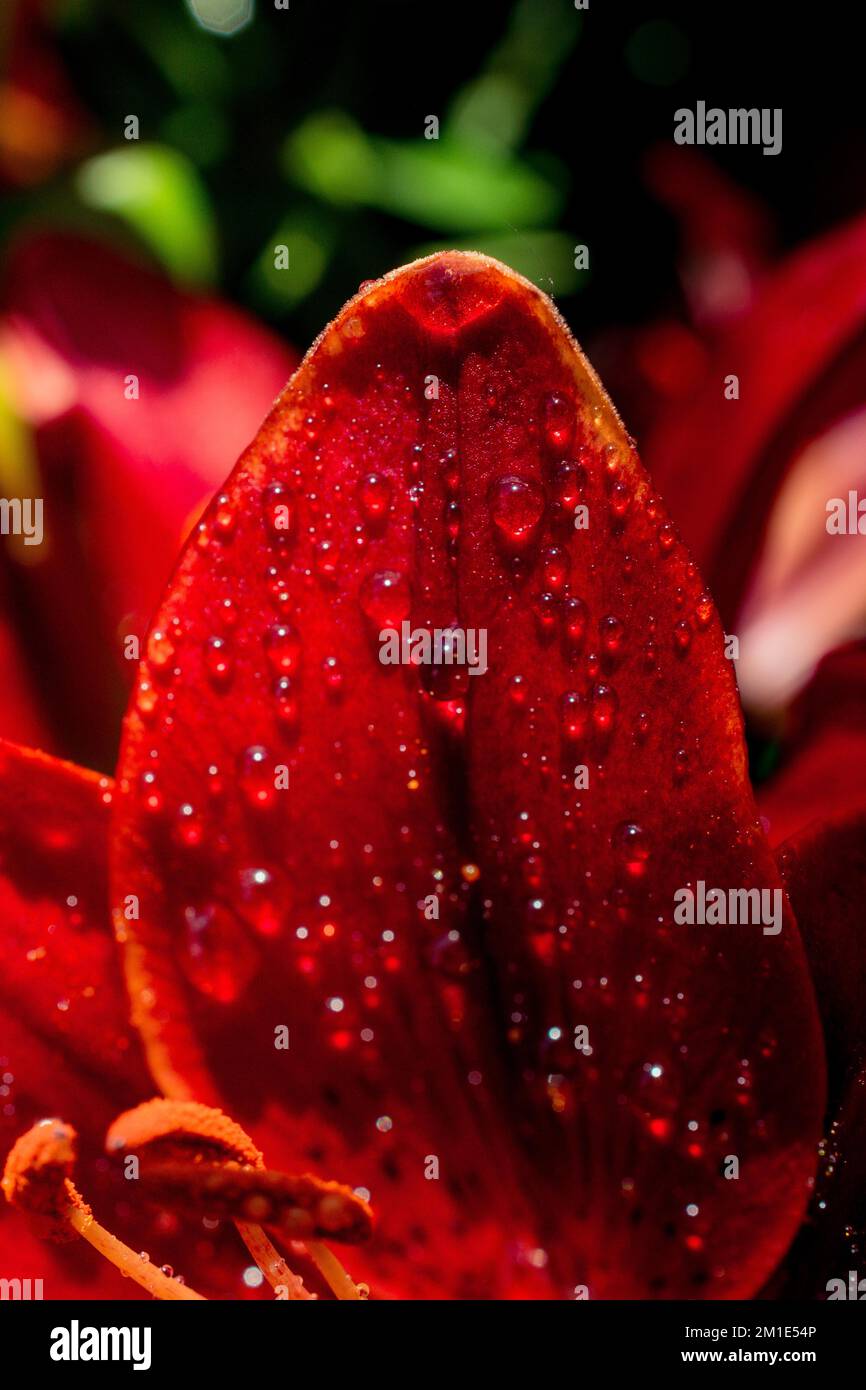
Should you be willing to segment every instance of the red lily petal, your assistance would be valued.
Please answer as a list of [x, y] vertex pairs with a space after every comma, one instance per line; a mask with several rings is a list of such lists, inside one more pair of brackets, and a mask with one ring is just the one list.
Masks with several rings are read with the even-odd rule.
[[[598, 382], [545, 297], [509, 270], [483, 257], [450, 253], [398, 270], [354, 299], [315, 346], [188, 546], [158, 615], [124, 734], [113, 851], [113, 899], [138, 898], [141, 918], [121, 923], [137, 1019], [159, 1084], [172, 1095], [223, 1100], [267, 1151], [280, 1124], [288, 1147], [339, 1179], [368, 1187], [381, 1224], [369, 1268], [404, 1291], [512, 1294], [545, 1266], [557, 1293], [585, 1283], [599, 1296], [732, 1296], [755, 1291], [786, 1246], [804, 1208], [823, 1106], [823, 1056], [813, 1001], [794, 921], [772, 938], [756, 927], [673, 927], [674, 892], [688, 885], [774, 889], [780, 883], [749, 792], [736, 694], [712, 607]], [[452, 668], [394, 670], [377, 661], [378, 633], [407, 617], [415, 626], [487, 630], [490, 671], [474, 679]], [[739, 1182], [721, 1176], [726, 1155], [739, 1157]], [[586, 765], [590, 786], [576, 791], [575, 768]], [[290, 1031], [289, 1051], [273, 1046], [281, 1025]]]
[[[65, 738], [85, 758], [96, 763], [107, 756], [92, 730], [113, 732], [118, 701], [110, 695], [112, 670], [131, 680], [134, 664], [123, 659], [122, 635], [142, 636], [185, 536], [234, 458], [246, 444], [298, 359], [271, 334], [227, 304], [180, 291], [159, 273], [103, 244], [67, 234], [40, 233], [15, 244], [6, 270], [5, 321], [2, 348], [19, 412], [32, 423], [38, 448], [48, 543], [27, 576], [31, 607], [28, 621], [42, 633], [41, 650], [55, 653], [62, 670], [63, 708], [57, 713]], [[68, 574], [78, 572], [81, 581], [70, 591]]]
[[[663, 416], [648, 441], [646, 457], [674, 517], [707, 579], [726, 622], [733, 622], [757, 557], [772, 502], [797, 446], [862, 402], [862, 364], [842, 354], [860, 335], [866, 314], [866, 218], [860, 218], [796, 253], [766, 280], [752, 310], [723, 337], [693, 402]], [[726, 399], [725, 380], [733, 372], [740, 380], [740, 399]], [[840, 367], [831, 384], [827, 374], [834, 363]]]
[[843, 1087], [866, 1065], [866, 1015], [862, 1006], [866, 990], [866, 953], [864, 949], [863, 902], [866, 889], [866, 808], [859, 813], [814, 825], [785, 842], [777, 854], [789, 897], [795, 911], [809, 962], [825, 1033], [832, 1106], [837, 1105]]
[[842, 647], [825, 658], [791, 714], [791, 727], [783, 746], [782, 765], [760, 794], [760, 808], [768, 823], [770, 843], [778, 845], [811, 825], [866, 809], [866, 643], [857, 643]]
[[[19, 1135], [37, 1120], [67, 1107], [82, 1131], [82, 1165], [88, 1190], [104, 1206], [120, 1194], [109, 1185], [101, 1149], [104, 1129], [118, 1109], [138, 1096], [148, 1084], [135, 1038], [130, 1033], [118, 959], [107, 916], [106, 833], [113, 784], [108, 779], [5, 742], [0, 744], [0, 1109], [0, 1154], [5, 1155]], [[127, 1290], [117, 1275], [77, 1245], [50, 1251], [33, 1238], [24, 1218], [3, 1203], [0, 1209], [0, 1274], [44, 1279], [45, 1298], [65, 1295], [121, 1297]]]

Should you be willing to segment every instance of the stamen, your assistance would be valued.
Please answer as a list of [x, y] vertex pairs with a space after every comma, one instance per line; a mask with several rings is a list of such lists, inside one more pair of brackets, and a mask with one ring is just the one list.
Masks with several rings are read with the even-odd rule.
[[163, 1273], [115, 1237], [95, 1220], [90, 1208], [76, 1189], [71, 1178], [75, 1163], [77, 1134], [72, 1127], [57, 1119], [42, 1120], [18, 1139], [7, 1157], [2, 1184], [7, 1201], [33, 1216], [47, 1239], [62, 1240], [79, 1234], [123, 1274], [131, 1278], [155, 1297], [164, 1300], [203, 1300], [200, 1294]]
[[273, 1289], [280, 1294], [285, 1290], [286, 1301], [315, 1300], [317, 1295], [311, 1293], [305, 1288], [302, 1278], [291, 1271], [285, 1259], [281, 1256], [260, 1226], [242, 1221], [236, 1220], [235, 1225], [248, 1250]]
[[369, 1207], [349, 1188], [308, 1175], [294, 1176], [265, 1169], [263, 1157], [243, 1130], [221, 1112], [194, 1102], [154, 1099], [119, 1117], [108, 1132], [107, 1147], [111, 1152], [147, 1152], [147, 1169], [140, 1172], [143, 1191], [163, 1205], [186, 1210], [195, 1205], [210, 1217], [232, 1217], [253, 1258], [275, 1290], [289, 1289], [289, 1298], [310, 1298], [301, 1279], [290, 1271], [259, 1223], [279, 1229], [290, 1241], [307, 1240], [311, 1256], [338, 1299], [358, 1299], [362, 1296], [335, 1256], [316, 1237], [362, 1240], [370, 1233], [372, 1217]]
[[[194, 1141], [195, 1145], [194, 1158], [204, 1150], [211, 1150], [257, 1168], [264, 1167], [263, 1156], [243, 1130], [221, 1111], [193, 1101], [157, 1098], [122, 1114], [111, 1126], [106, 1137], [106, 1147], [109, 1152], [129, 1152], [148, 1145], [158, 1145], [163, 1154], [169, 1147], [187, 1157]], [[312, 1299], [299, 1276], [295, 1276], [259, 1224], [236, 1219], [234, 1224], [254, 1260], [272, 1288], [278, 1293], [288, 1288], [290, 1300]]]
[[337, 1298], [341, 1300], [363, 1301], [366, 1296], [359, 1286], [355, 1284], [340, 1262], [327, 1245], [316, 1241], [307, 1241], [306, 1247], [313, 1261]]

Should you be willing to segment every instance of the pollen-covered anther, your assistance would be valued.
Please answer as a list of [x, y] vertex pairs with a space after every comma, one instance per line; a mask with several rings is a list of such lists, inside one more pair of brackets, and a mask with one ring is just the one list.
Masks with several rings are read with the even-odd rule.
[[296, 1282], [293, 1298], [310, 1298], [300, 1279], [293, 1275], [261, 1227], [267, 1227], [290, 1240], [309, 1241], [311, 1257], [338, 1298], [359, 1298], [357, 1288], [333, 1255], [320, 1244], [323, 1236], [353, 1243], [367, 1238], [373, 1225], [370, 1208], [347, 1187], [309, 1175], [293, 1176], [265, 1169], [263, 1156], [243, 1129], [221, 1111], [196, 1102], [155, 1098], [117, 1117], [106, 1136], [106, 1150], [112, 1154], [134, 1154], [139, 1158], [140, 1193], [155, 1204], [212, 1218], [231, 1218], [257, 1263], [274, 1289]]
[[126, 1246], [96, 1221], [90, 1208], [78, 1192], [72, 1180], [77, 1150], [77, 1136], [73, 1127], [59, 1119], [47, 1119], [39, 1122], [17, 1140], [7, 1158], [2, 1181], [3, 1192], [10, 1203], [28, 1213], [35, 1221], [38, 1234], [52, 1240], [83, 1238], [118, 1268], [123, 1275], [131, 1278], [155, 1297], [170, 1300], [200, 1300], [201, 1295], [167, 1275]]
[[155, 1098], [121, 1114], [112, 1124], [106, 1137], [106, 1148], [109, 1153], [139, 1153], [146, 1147], [157, 1145], [162, 1156], [188, 1152], [191, 1145], [196, 1155], [221, 1155], [238, 1163], [255, 1167], [263, 1167], [263, 1156], [243, 1129], [220, 1110], [195, 1102]]
[[197, 1211], [208, 1218], [230, 1218], [266, 1225], [294, 1241], [327, 1238], [356, 1243], [368, 1237], [372, 1228], [372, 1214], [367, 1204], [348, 1188], [307, 1175], [295, 1176], [267, 1170], [206, 1162], [144, 1162], [140, 1170], [141, 1192], [155, 1203], [188, 1212]]
[[8, 1201], [37, 1219], [40, 1234], [45, 1238], [63, 1242], [74, 1239], [77, 1233], [70, 1225], [67, 1218], [68, 1209], [72, 1204], [89, 1215], [89, 1209], [74, 1187], [71, 1177], [75, 1167], [77, 1135], [73, 1127], [58, 1119], [43, 1119], [18, 1139], [8, 1154], [2, 1181], [3, 1191]]

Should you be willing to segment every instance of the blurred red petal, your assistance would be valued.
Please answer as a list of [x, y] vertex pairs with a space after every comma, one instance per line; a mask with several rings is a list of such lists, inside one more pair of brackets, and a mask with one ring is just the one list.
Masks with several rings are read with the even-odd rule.
[[[156, 1078], [170, 1094], [220, 1101], [243, 1120], [274, 1166], [306, 1160], [324, 1174], [369, 1189], [380, 1227], [368, 1264], [372, 1281], [413, 1294], [562, 1294], [585, 1282], [597, 1296], [735, 1296], [756, 1290], [785, 1249], [806, 1202], [823, 1102], [823, 1057], [813, 1000], [793, 919], [773, 938], [756, 927], [672, 928], [674, 893], [699, 879], [726, 888], [779, 886], [749, 790], [735, 689], [713, 608], [601, 388], [544, 296], [495, 261], [451, 253], [397, 271], [352, 300], [318, 342], [189, 544], [158, 613], [124, 735], [113, 851], [113, 900], [137, 894], [142, 920], [123, 923], [137, 1016]], [[416, 627], [487, 631], [490, 671], [475, 680], [454, 667], [391, 669], [377, 660], [378, 633], [406, 618]], [[726, 1155], [741, 1161], [738, 1183], [722, 1176]], [[278, 1029], [288, 1029], [289, 1050], [274, 1050]], [[574, 527], [585, 502], [590, 528]]]
[[[725, 622], [733, 622], [758, 559], [771, 507], [789, 466], [804, 444], [862, 402], [862, 365], [853, 350], [866, 318], [866, 218], [860, 218], [796, 252], [765, 280], [753, 306], [719, 342], [703, 383], [690, 402], [660, 417], [645, 450], [654, 475], [717, 600]], [[726, 379], [735, 374], [739, 380], [739, 399], [726, 398]]]
[[[155, 271], [105, 245], [70, 235], [46, 233], [27, 237], [14, 248], [7, 267], [6, 318], [1, 350], [15, 386], [18, 410], [32, 422], [39, 451], [48, 542], [28, 576], [31, 610], [43, 659], [54, 662], [52, 685], [62, 692], [64, 709], [57, 711], [67, 745], [92, 761], [104, 761], [114, 735], [117, 701], [111, 690], [111, 674], [131, 677], [135, 663], [124, 661], [123, 636], [142, 635], [186, 532], [235, 457], [248, 441], [296, 362], [292, 354], [269, 333], [229, 305], [179, 291]], [[70, 589], [69, 573], [80, 577]]]
[[682, 243], [681, 272], [693, 319], [700, 323], [714, 323], [735, 317], [750, 305], [755, 285], [765, 265], [771, 240], [770, 218], [762, 204], [735, 183], [719, 167], [697, 150], [665, 142], [651, 148], [644, 162], [644, 176], [652, 195], [676, 217]]
[[812, 825], [781, 845], [778, 856], [788, 895], [796, 914], [808, 959], [825, 1033], [832, 1104], [837, 1103], [844, 1083], [851, 1080], [866, 1064], [866, 1013], [862, 1007], [866, 990], [866, 942], [863, 925], [863, 903], [866, 886], [866, 806], [861, 812]]
[[866, 643], [857, 643], [841, 648], [825, 658], [791, 713], [789, 730], [782, 744], [782, 764], [759, 794], [760, 809], [769, 823], [768, 834], [772, 844], [778, 845], [813, 824], [866, 809]]
[[[137, 1042], [131, 1032], [118, 955], [107, 912], [106, 836], [112, 787], [111, 780], [5, 742], [0, 744], [0, 1141], [0, 1154], [4, 1157], [18, 1136], [41, 1118], [64, 1111], [81, 1131], [81, 1184], [99, 1210], [112, 1212], [125, 1195], [109, 1176], [103, 1154], [103, 1133], [118, 1109], [138, 1098], [149, 1086]], [[123, 1297], [127, 1290], [123, 1280], [82, 1243], [52, 1247], [34, 1238], [25, 1217], [2, 1202], [0, 1206], [0, 1276], [12, 1278], [42, 1278], [44, 1297]]]

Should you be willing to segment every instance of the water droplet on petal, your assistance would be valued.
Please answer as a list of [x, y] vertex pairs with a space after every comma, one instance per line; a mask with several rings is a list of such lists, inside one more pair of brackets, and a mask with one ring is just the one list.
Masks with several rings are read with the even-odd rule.
[[212, 636], [205, 642], [204, 657], [204, 664], [212, 685], [218, 689], [227, 687], [231, 680], [233, 669], [233, 661], [230, 648], [227, 639], [217, 636]]
[[398, 571], [384, 570], [368, 575], [361, 587], [359, 598], [362, 611], [378, 631], [384, 628], [398, 628], [404, 619], [408, 617], [411, 607], [411, 592], [405, 575]]
[[258, 952], [244, 930], [223, 907], [210, 903], [186, 906], [183, 913], [185, 932], [180, 960], [185, 974], [192, 985], [207, 997], [224, 1004], [232, 1003], [239, 997], [257, 972], [259, 964]]
[[315, 546], [313, 558], [314, 567], [319, 577], [328, 581], [335, 579], [338, 568], [338, 550], [335, 542], [329, 539], [323, 539]]
[[325, 658], [322, 664], [322, 669], [326, 687], [332, 695], [339, 694], [342, 690], [344, 678], [342, 667], [336, 656], [330, 656]]
[[363, 477], [359, 486], [359, 499], [362, 512], [367, 521], [373, 523], [380, 522], [388, 513], [391, 503], [392, 485], [387, 475], [376, 473], [369, 473]]
[[588, 608], [584, 601], [577, 597], [569, 597], [563, 604], [564, 633], [567, 644], [573, 649], [578, 648], [584, 640], [588, 619]]
[[223, 543], [228, 543], [233, 538], [236, 527], [236, 514], [229, 498], [225, 493], [218, 498], [212, 521], [213, 533], [216, 538]]
[[136, 695], [136, 707], [143, 721], [147, 723], [152, 723], [155, 717], [159, 701], [159, 696], [149, 681], [141, 680]]
[[301, 651], [301, 640], [298, 632], [291, 624], [277, 623], [270, 627], [265, 636], [265, 645], [269, 661], [274, 671], [280, 674], [289, 674], [296, 671], [300, 663]]
[[256, 809], [265, 809], [273, 805], [277, 794], [275, 783], [275, 765], [269, 751], [263, 745], [252, 745], [243, 752], [240, 761], [239, 778], [241, 789], [248, 803]]
[[605, 683], [599, 683], [594, 686], [592, 693], [592, 716], [595, 727], [602, 733], [609, 734], [613, 729], [615, 722], [618, 705], [618, 698], [613, 688]]
[[565, 460], [559, 463], [554, 471], [553, 478], [553, 489], [556, 500], [568, 511], [573, 511], [582, 498], [583, 491], [586, 485], [587, 477], [585, 469], [576, 462]]
[[550, 637], [555, 630], [558, 614], [558, 601], [555, 595], [547, 591], [536, 596], [533, 605], [538, 632], [541, 637]]
[[561, 725], [563, 736], [566, 741], [573, 743], [578, 741], [582, 736], [586, 727], [588, 713], [586, 700], [579, 692], [569, 691], [564, 694], [561, 699]]
[[628, 822], [619, 825], [612, 834], [612, 846], [617, 860], [629, 877], [638, 878], [645, 874], [650, 856], [649, 838], [644, 830], [636, 823]]
[[263, 511], [266, 528], [273, 540], [284, 543], [291, 539], [295, 532], [296, 516], [292, 495], [284, 484], [274, 481], [266, 487], [263, 494]]
[[151, 814], [157, 814], [162, 810], [164, 803], [162, 794], [159, 789], [157, 775], [152, 769], [146, 769], [139, 775], [139, 798], [145, 811]]
[[282, 916], [277, 905], [274, 879], [272, 874], [264, 868], [250, 868], [239, 871], [241, 905], [243, 915], [261, 936], [272, 937], [279, 933], [282, 926]]
[[563, 393], [550, 393], [544, 404], [544, 430], [547, 441], [551, 448], [560, 451], [567, 449], [572, 442], [575, 428], [575, 412], [573, 402]]
[[176, 653], [175, 645], [169, 636], [162, 630], [154, 630], [150, 635], [147, 654], [151, 666], [157, 675], [163, 676], [169, 672], [173, 664]]
[[567, 554], [561, 547], [551, 546], [544, 549], [541, 557], [543, 578], [547, 589], [556, 594], [560, 593], [566, 585], [569, 573], [569, 564]]
[[695, 617], [700, 627], [705, 628], [711, 623], [713, 615], [713, 601], [709, 593], [703, 592], [699, 597], [695, 609]]
[[192, 849], [197, 848], [202, 844], [205, 836], [205, 828], [203, 819], [191, 804], [183, 803], [178, 810], [173, 833], [175, 841], [184, 848]]
[[275, 683], [273, 691], [276, 703], [278, 718], [288, 733], [296, 733], [299, 721], [299, 705], [298, 696], [293, 679], [288, 676], [280, 676]]
[[606, 616], [601, 620], [600, 627], [601, 644], [606, 657], [611, 661], [615, 661], [622, 653], [624, 630], [622, 622], [613, 616]]
[[513, 475], [509, 475], [496, 480], [491, 486], [489, 500], [491, 515], [501, 542], [510, 550], [521, 551], [528, 547], [535, 537], [545, 509], [544, 491], [536, 481]]

